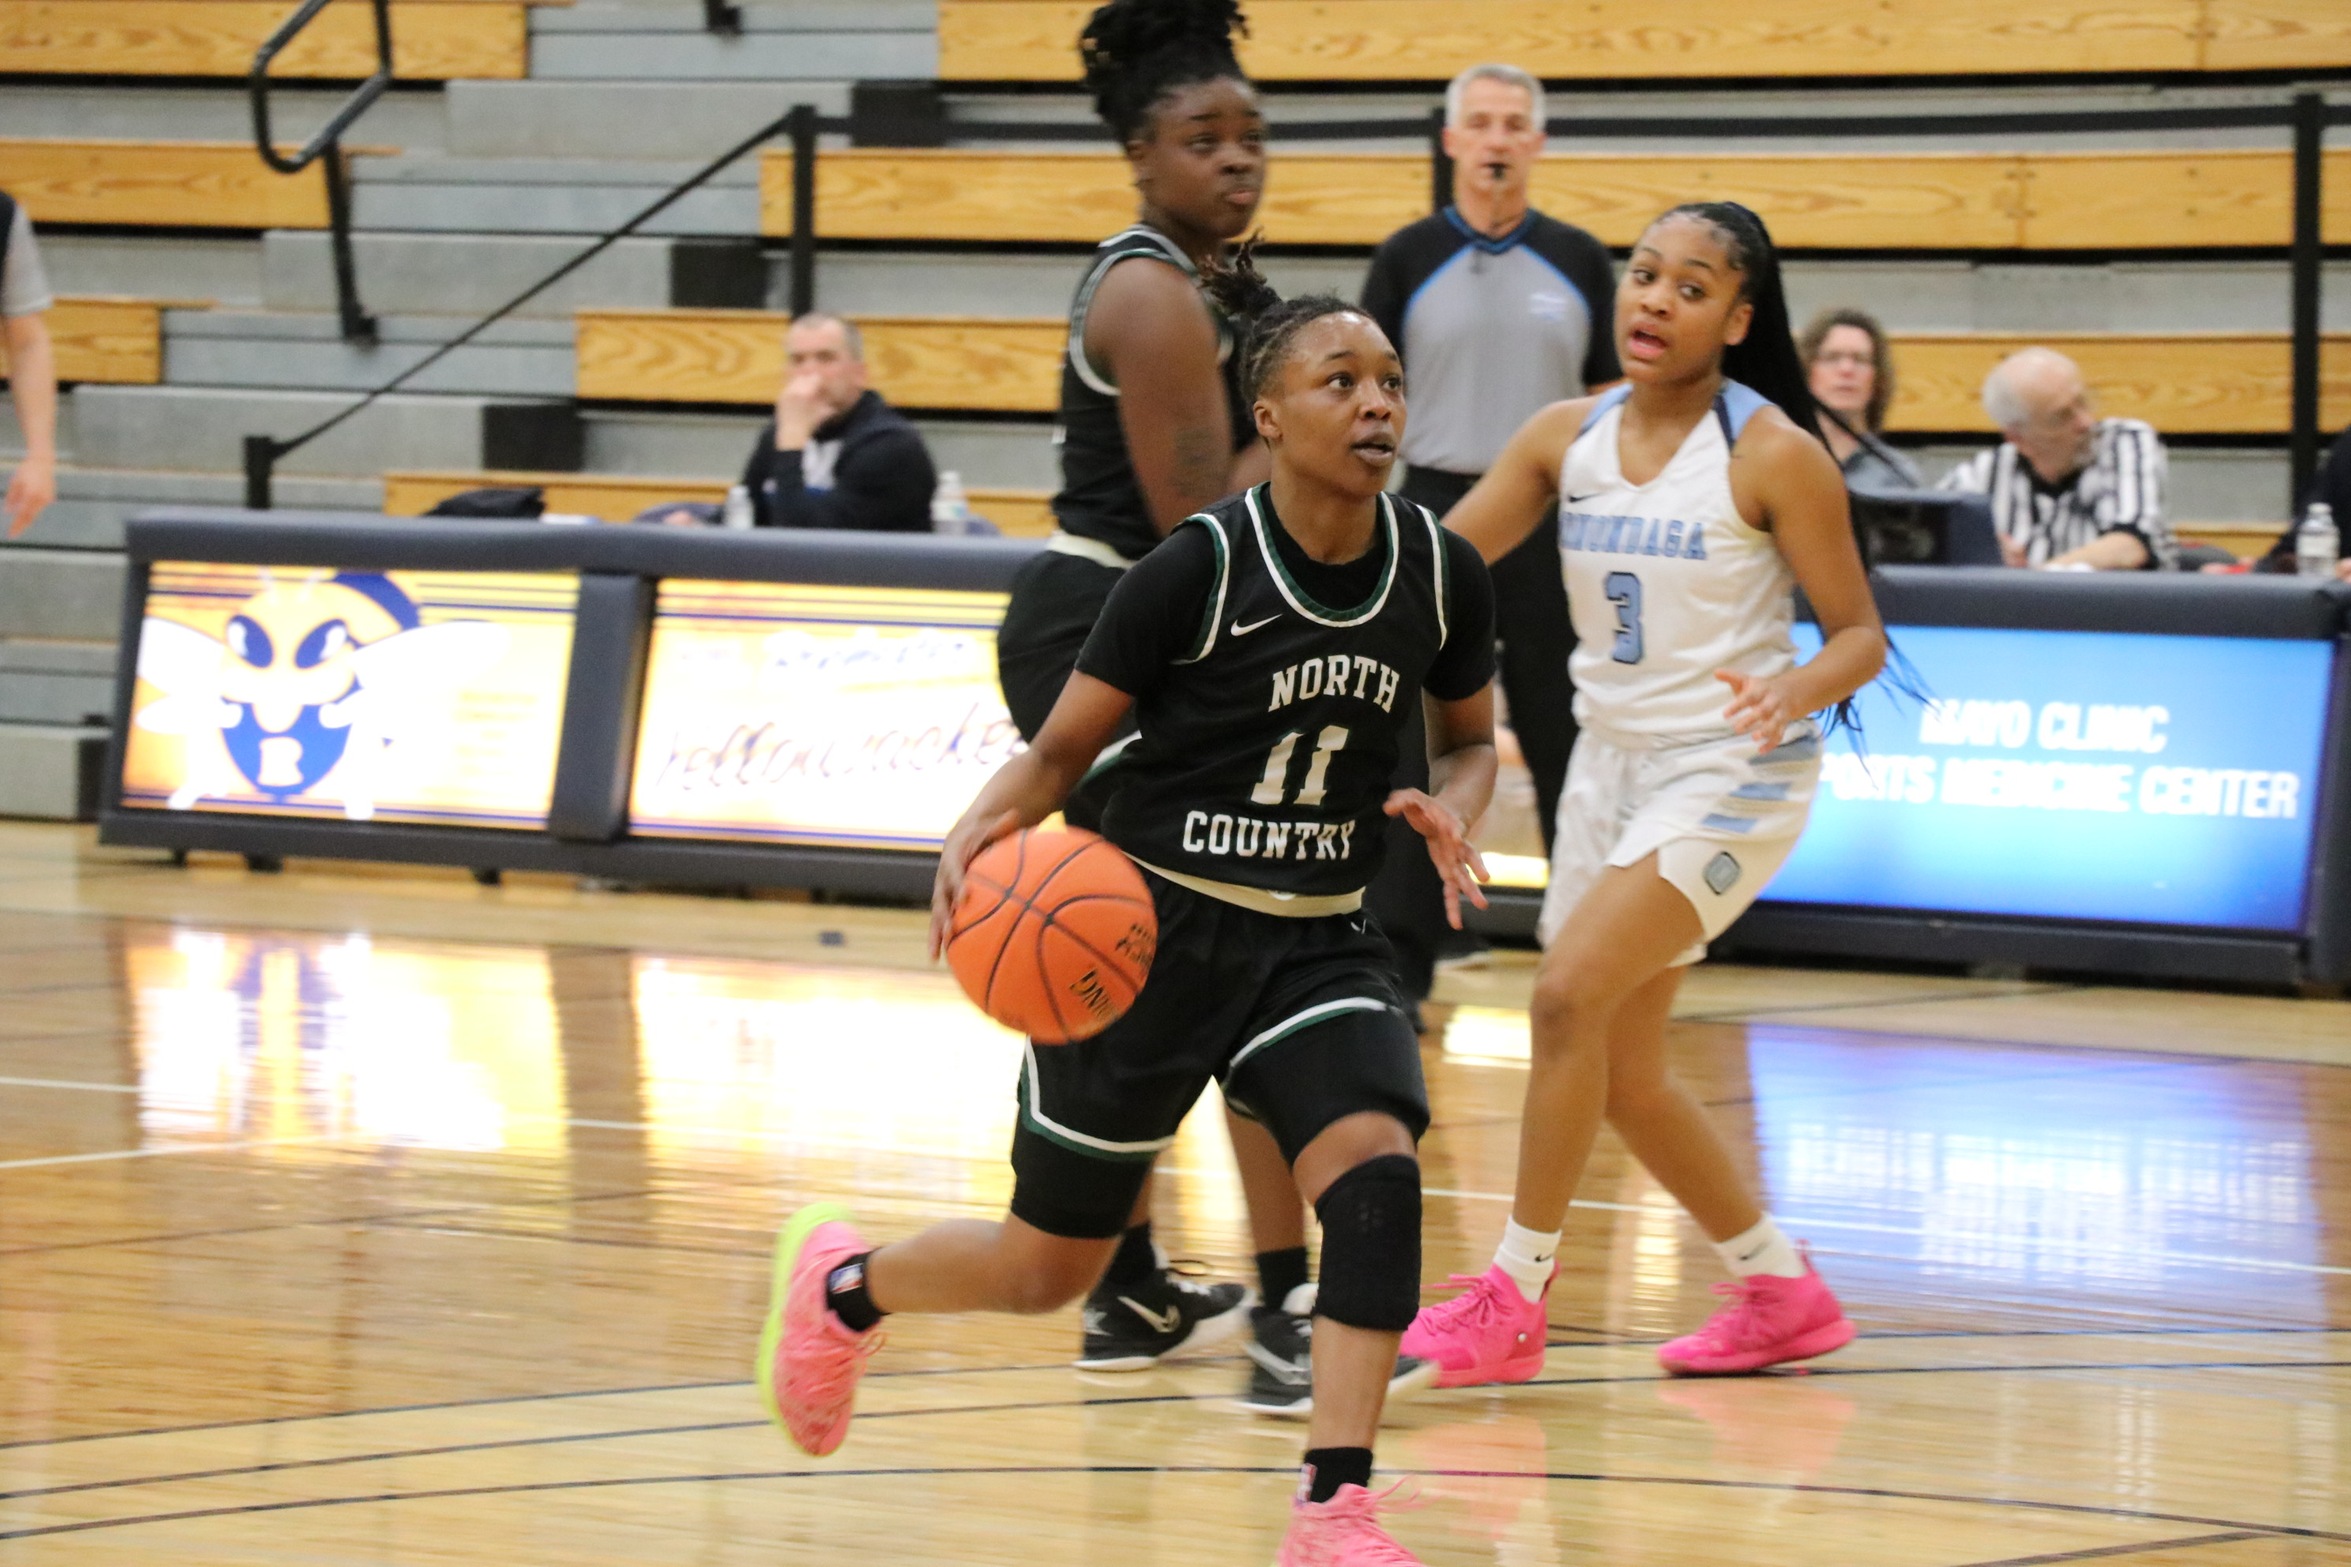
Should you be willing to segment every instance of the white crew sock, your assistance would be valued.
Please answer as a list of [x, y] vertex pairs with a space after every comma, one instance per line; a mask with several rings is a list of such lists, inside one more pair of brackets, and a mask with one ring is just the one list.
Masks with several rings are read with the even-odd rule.
[[1764, 1275], [1786, 1278], [1802, 1277], [1806, 1271], [1804, 1260], [1794, 1244], [1767, 1213], [1754, 1227], [1728, 1240], [1712, 1243], [1715, 1250], [1733, 1274], [1740, 1277]]
[[1506, 1222], [1506, 1232], [1496, 1254], [1495, 1262], [1516, 1284], [1523, 1298], [1530, 1303], [1541, 1301], [1553, 1273], [1561, 1232], [1535, 1232], [1511, 1220]]

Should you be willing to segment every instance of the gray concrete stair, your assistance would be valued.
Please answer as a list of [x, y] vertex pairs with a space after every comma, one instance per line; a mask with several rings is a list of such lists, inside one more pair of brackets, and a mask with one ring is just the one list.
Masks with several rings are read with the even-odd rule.
[[[595, 472], [673, 475], [733, 475], [741, 472], [765, 416], [752, 411], [740, 416], [604, 409], [586, 410], [586, 469]], [[978, 487], [1048, 489], [1058, 487], [1058, 471], [1049, 422], [925, 419], [916, 421], [938, 468], [957, 470], [967, 485]]]
[[109, 731], [100, 726], [0, 722], [0, 816], [67, 821], [93, 818]]
[[673, 83], [636, 80], [533, 80], [517, 81], [459, 81], [448, 84], [448, 153], [457, 156], [708, 160], [802, 102], [830, 117], [847, 113], [850, 89], [846, 80], [708, 81], [684, 89]]
[[[601, 235], [618, 227], [697, 170], [692, 162], [404, 156], [354, 159], [354, 220], [361, 229], [444, 233]], [[642, 232], [653, 234], [753, 235], [760, 229], [757, 160], [746, 157], [661, 213]]]
[[39, 233], [38, 246], [55, 292], [76, 295], [121, 295], [153, 300], [206, 301], [227, 305], [259, 305], [264, 299], [263, 262], [265, 239], [247, 235], [224, 238], [122, 234], [63, 233], [52, 230]]
[[[337, 318], [328, 314], [210, 310], [165, 313], [165, 377], [171, 387], [291, 388], [366, 392], [409, 370], [474, 324], [463, 316], [380, 315], [376, 345], [358, 345], [342, 340]], [[403, 392], [568, 398], [575, 392], [574, 326], [567, 320], [508, 318], [495, 324], [408, 383]]]
[[102, 726], [108, 722], [113, 700], [116, 643], [96, 641], [0, 638], [0, 723], [33, 723]]
[[791, 81], [795, 80], [928, 79], [938, 75], [936, 6], [927, 0], [755, 0], [743, 6], [744, 29], [738, 37], [721, 37], [707, 32], [699, 5], [592, 2], [532, 10], [532, 77], [543, 80]]
[[[566, 470], [578, 467], [579, 418], [571, 404], [468, 396], [401, 394], [388, 396], [281, 462], [280, 473], [377, 477], [388, 469], [540, 468]], [[148, 470], [181, 468], [203, 472], [241, 471], [243, 438], [251, 433], [292, 437], [351, 405], [350, 396], [314, 392], [171, 386], [82, 388], [77, 391], [75, 461], [92, 467]]]
[[[159, 506], [242, 506], [243, 481], [241, 473], [85, 469], [67, 466], [59, 472], [59, 497], [16, 543], [39, 548], [119, 551], [124, 545], [124, 525], [132, 515]], [[349, 478], [279, 475], [273, 489], [280, 507], [317, 511], [338, 510], [367, 515], [381, 514], [384, 486], [379, 477]], [[0, 570], [5, 570], [5, 555], [0, 553]]]
[[[254, 132], [248, 98], [241, 84], [158, 85], [134, 79], [119, 83], [78, 85], [32, 82], [16, 77], [0, 93], [0, 137], [251, 142]], [[345, 138], [350, 145], [381, 145], [416, 151], [440, 148], [445, 140], [442, 100], [438, 87], [404, 88], [383, 94]], [[273, 86], [271, 100], [272, 135], [281, 142], [301, 144], [327, 122], [350, 94], [347, 86], [290, 83]]]
[[15, 545], [0, 550], [0, 638], [46, 641], [112, 642], [119, 634], [126, 563], [121, 555], [110, 552], [32, 548]]
[[[580, 236], [360, 232], [353, 237], [360, 295], [370, 312], [479, 316], [495, 310], [579, 254], [592, 241]], [[746, 238], [630, 238], [621, 240], [519, 309], [517, 318], [568, 318], [579, 308], [685, 306], [758, 308], [767, 298], [768, 263], [756, 240]], [[324, 233], [273, 231], [262, 240], [262, 303], [272, 310], [325, 311], [337, 308], [330, 241]]]

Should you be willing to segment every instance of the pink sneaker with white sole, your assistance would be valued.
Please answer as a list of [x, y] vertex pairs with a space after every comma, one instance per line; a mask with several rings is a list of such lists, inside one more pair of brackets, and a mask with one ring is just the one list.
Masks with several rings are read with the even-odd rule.
[[1717, 1376], [1750, 1373], [1777, 1364], [1816, 1357], [1846, 1346], [1857, 1332], [1807, 1257], [1802, 1277], [1758, 1275], [1712, 1286], [1727, 1301], [1700, 1330], [1660, 1346], [1658, 1357], [1665, 1370], [1678, 1375]]
[[869, 1250], [839, 1206], [815, 1203], [796, 1212], [779, 1237], [775, 1253], [771, 1304], [762, 1331], [754, 1374], [768, 1415], [804, 1451], [818, 1457], [829, 1455], [843, 1443], [852, 1417], [856, 1385], [882, 1336], [878, 1328], [856, 1333], [840, 1321], [824, 1300], [828, 1277], [835, 1268]]
[[1454, 1299], [1421, 1309], [1404, 1335], [1399, 1353], [1433, 1362], [1438, 1367], [1437, 1386], [1447, 1388], [1495, 1383], [1523, 1383], [1539, 1375], [1544, 1363], [1547, 1322], [1546, 1301], [1526, 1302], [1516, 1282], [1497, 1264], [1479, 1276], [1453, 1275], [1448, 1282], [1469, 1287]]
[[1314, 1503], [1301, 1498], [1294, 1501], [1292, 1519], [1276, 1557], [1276, 1567], [1425, 1567], [1421, 1560], [1387, 1534], [1377, 1520], [1382, 1507], [1405, 1508], [1416, 1504], [1400, 1495], [1403, 1485], [1378, 1493], [1347, 1483], [1328, 1502]]

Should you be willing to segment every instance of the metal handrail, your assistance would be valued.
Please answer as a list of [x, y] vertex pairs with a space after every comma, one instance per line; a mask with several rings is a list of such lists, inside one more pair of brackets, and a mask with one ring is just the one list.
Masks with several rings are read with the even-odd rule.
[[377, 336], [377, 321], [360, 306], [352, 248], [349, 179], [340, 144], [343, 133], [381, 97], [393, 80], [394, 66], [389, 0], [372, 0], [377, 60], [375, 72], [361, 83], [301, 150], [289, 157], [278, 151], [271, 130], [269, 67], [275, 58], [332, 0], [306, 0], [257, 50], [247, 80], [258, 153], [278, 173], [294, 176], [324, 157], [333, 256], [341, 331], [347, 341], [372, 345]]

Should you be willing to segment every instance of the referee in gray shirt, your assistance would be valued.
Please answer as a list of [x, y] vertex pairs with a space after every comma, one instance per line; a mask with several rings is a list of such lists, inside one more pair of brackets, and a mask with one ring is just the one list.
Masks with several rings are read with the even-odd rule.
[[5, 495], [8, 537], [20, 536], [55, 497], [57, 395], [53, 349], [44, 314], [52, 302], [27, 214], [6, 192], [0, 192], [0, 329], [4, 329], [9, 390], [24, 441], [25, 455], [10, 476]]
[[[1398, 231], [1377, 248], [1363, 294], [1363, 306], [1396, 344], [1406, 367], [1411, 410], [1404, 441], [1404, 494], [1442, 516], [1466, 494], [1525, 420], [1542, 408], [1621, 378], [1612, 333], [1614, 278], [1608, 251], [1592, 234], [1531, 210], [1528, 186], [1545, 142], [1545, 103], [1541, 82], [1519, 68], [1489, 63], [1464, 71], [1447, 89], [1444, 143], [1454, 170], [1453, 205]], [[1574, 646], [1553, 527], [1543, 526], [1492, 568], [1502, 682], [1513, 728], [1533, 776], [1546, 851], [1576, 732], [1566, 659]], [[1385, 874], [1373, 891], [1374, 912], [1397, 946], [1407, 990], [1424, 994], [1440, 923], [1423, 944], [1411, 928], [1440, 900], [1426, 856], [1401, 845], [1387, 859], [1429, 884], [1415, 891], [1386, 886], [1405, 873]], [[1407, 759], [1421, 753], [1407, 740]]]

